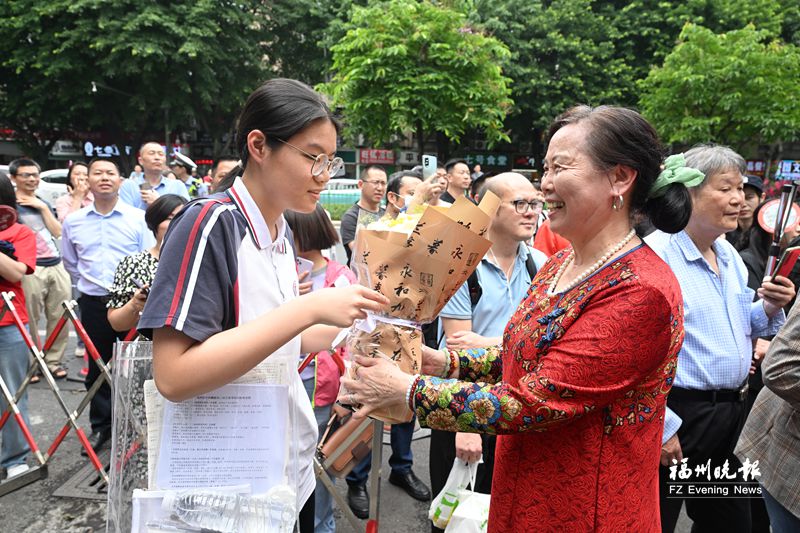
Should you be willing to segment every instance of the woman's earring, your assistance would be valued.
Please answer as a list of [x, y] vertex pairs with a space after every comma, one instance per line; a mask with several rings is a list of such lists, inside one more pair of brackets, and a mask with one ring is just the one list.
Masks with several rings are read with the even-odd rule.
[[612, 200], [612, 209], [616, 211], [621, 210], [624, 204], [624, 199], [622, 195], [616, 195]]

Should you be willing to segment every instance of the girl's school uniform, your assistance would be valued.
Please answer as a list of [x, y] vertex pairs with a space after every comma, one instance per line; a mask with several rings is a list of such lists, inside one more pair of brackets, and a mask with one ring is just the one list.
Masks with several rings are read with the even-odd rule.
[[[237, 178], [231, 189], [188, 204], [171, 223], [163, 245], [157, 274], [139, 324], [139, 329], [172, 327], [200, 343], [217, 333], [251, 321], [297, 297], [299, 285], [293, 249], [287, 236], [287, 224], [282, 215], [277, 222], [277, 237], [273, 242], [267, 224], [241, 179]], [[236, 382], [258, 382], [264, 374], [283, 368], [281, 372], [289, 387], [289, 428], [294, 428], [294, 436], [290, 437], [287, 472], [295, 472], [298, 480], [298, 511], [316, 488], [312, 460], [318, 436], [317, 427], [312, 407], [296, 368], [302, 342], [298, 335], [268, 357], [258, 367]], [[229, 353], [237, 349], [233, 344]]]

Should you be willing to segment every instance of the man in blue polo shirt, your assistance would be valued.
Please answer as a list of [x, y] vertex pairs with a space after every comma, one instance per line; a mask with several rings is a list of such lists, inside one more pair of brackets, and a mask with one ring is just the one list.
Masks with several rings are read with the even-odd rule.
[[[488, 346], [501, 343], [501, 336], [508, 321], [524, 298], [531, 284], [531, 271], [540, 269], [548, 259], [543, 253], [524, 244], [532, 238], [542, 206], [540, 194], [522, 174], [508, 172], [486, 179], [477, 194], [478, 201], [482, 200], [487, 191], [491, 191], [502, 200], [486, 236], [493, 244], [477, 268], [478, 285], [481, 290], [479, 299], [470, 294], [470, 288], [466, 282], [446, 305], [440, 314], [444, 334], [441, 345], [453, 349], [463, 349]], [[431, 436], [430, 462], [429, 466], [433, 493], [438, 494], [443, 488], [456, 456], [472, 463], [483, 455], [484, 463], [479, 469], [475, 490], [489, 494], [491, 487], [495, 436], [432, 430]], [[533, 267], [527, 265], [532, 259]]]
[[129, 205], [144, 210], [162, 194], [176, 194], [189, 200], [189, 195], [186, 187], [181, 181], [163, 178], [161, 174], [166, 168], [166, 155], [161, 145], [155, 142], [146, 142], [140, 148], [138, 160], [143, 169], [143, 177], [132, 177], [122, 183], [118, 196]]

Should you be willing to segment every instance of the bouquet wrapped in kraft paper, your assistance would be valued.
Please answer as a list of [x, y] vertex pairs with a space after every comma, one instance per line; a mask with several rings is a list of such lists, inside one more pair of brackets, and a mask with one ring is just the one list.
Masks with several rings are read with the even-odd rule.
[[[423, 339], [421, 326], [434, 320], [447, 302], [475, 269], [492, 244], [484, 236], [500, 202], [497, 196], [488, 192], [478, 207], [463, 196], [448, 208], [427, 206], [419, 207], [414, 214], [403, 213], [395, 220], [382, 219], [357, 230], [351, 266], [361, 283], [385, 295], [391, 301], [387, 315], [372, 315], [352, 328], [347, 340], [350, 353], [389, 358], [408, 374], [420, 373]], [[414, 413], [404, 408], [374, 412], [373, 416], [388, 423], [400, 423], [410, 421]]]

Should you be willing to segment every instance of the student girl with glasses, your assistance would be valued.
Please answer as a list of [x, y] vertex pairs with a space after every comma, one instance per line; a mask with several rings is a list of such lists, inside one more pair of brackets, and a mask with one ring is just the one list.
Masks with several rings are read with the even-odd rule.
[[297, 503], [300, 532], [313, 532], [314, 498], [313, 452], [317, 441], [317, 423], [296, 367], [299, 354], [329, 349], [335, 336], [369, 311], [380, 312], [388, 302], [382, 295], [359, 285], [322, 289], [299, 297], [295, 258], [283, 212], [312, 213], [328, 180], [343, 164], [335, 155], [339, 125], [322, 97], [300, 81], [273, 78], [251, 93], [237, 122], [236, 145], [241, 158], [240, 166], [230, 172], [230, 188], [187, 205], [172, 222], [164, 241], [159, 267], [138, 328], [153, 328], [153, 366], [156, 385], [165, 398], [177, 402], [213, 391], [242, 377], [260, 364], [270, 364], [270, 359], [291, 361], [295, 368], [289, 374], [289, 409], [296, 413], [287, 469], [297, 473]]

